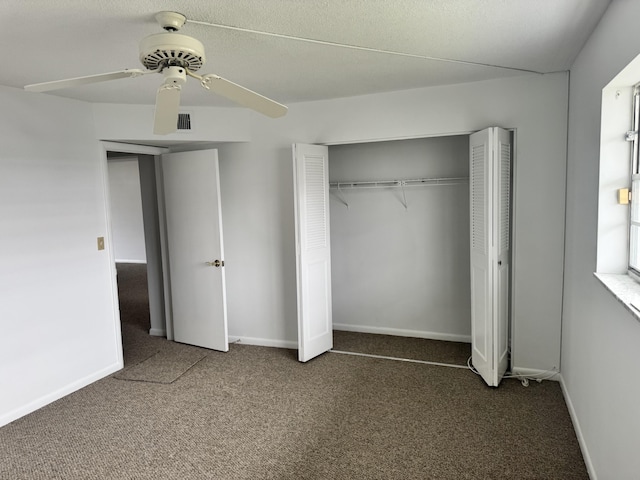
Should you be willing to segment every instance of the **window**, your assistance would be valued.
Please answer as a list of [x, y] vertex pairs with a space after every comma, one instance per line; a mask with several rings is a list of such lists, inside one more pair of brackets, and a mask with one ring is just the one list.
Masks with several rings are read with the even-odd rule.
[[[640, 56], [639, 54], [602, 89], [600, 132], [600, 160], [598, 208], [598, 227], [596, 269], [595, 275], [602, 283], [627, 309], [636, 319], [640, 320], [640, 141], [638, 134], [640, 124]], [[630, 187], [633, 193], [630, 205], [625, 204], [621, 205], [617, 194], [619, 189]]]

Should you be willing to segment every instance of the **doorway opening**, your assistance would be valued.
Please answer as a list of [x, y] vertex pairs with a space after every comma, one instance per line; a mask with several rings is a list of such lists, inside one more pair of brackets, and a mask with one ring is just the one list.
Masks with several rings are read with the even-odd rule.
[[[168, 340], [227, 352], [226, 309], [223, 266], [222, 231], [219, 191], [217, 149], [189, 149], [171, 153], [168, 148], [103, 142], [105, 154], [103, 172], [105, 184], [109, 192], [109, 159], [137, 160], [139, 171], [139, 196], [141, 203], [143, 229], [138, 225], [136, 234], [123, 235], [129, 243], [144, 243], [144, 254], [137, 255], [146, 257], [146, 272], [138, 264], [142, 261], [121, 259], [114, 241], [121, 234], [115, 230], [117, 222], [113, 201], [107, 200], [109, 230], [107, 235], [114, 276], [114, 291], [123, 283], [116, 278], [124, 273], [128, 280], [142, 282], [146, 273], [149, 323], [138, 316], [138, 331], [143, 331], [147, 325], [146, 339], [154, 343], [153, 338], [164, 337]], [[117, 321], [121, 330], [130, 319], [118, 314]], [[137, 285], [141, 293], [135, 300], [142, 309], [147, 305], [139, 304], [144, 293], [144, 285]], [[131, 218], [130, 205], [125, 207], [126, 217]], [[123, 192], [112, 192], [106, 197], [118, 197]], [[128, 297], [131, 293], [120, 288], [121, 296]], [[193, 257], [185, 260], [185, 255]], [[197, 306], [193, 300], [200, 302]]]
[[123, 336], [123, 360], [129, 364], [148, 355], [143, 340], [166, 337], [164, 297], [164, 287], [160, 240], [158, 206], [155, 169], [155, 157], [169, 149], [163, 148], [103, 141], [103, 179], [107, 193], [107, 212], [108, 222], [107, 243], [113, 270], [114, 288], [120, 308], [115, 325], [122, 333], [126, 327], [132, 334]]
[[329, 146], [329, 163], [332, 281], [332, 298], [334, 350], [376, 354], [385, 356], [465, 365], [471, 351], [469, 248], [469, 135], [446, 136]]
[[164, 325], [152, 325], [150, 306], [150, 288], [158, 280], [150, 281], [147, 253], [147, 246], [152, 239], [147, 237], [149, 228], [155, 221], [154, 210], [150, 196], [156, 196], [152, 184], [154, 179], [149, 177], [143, 162], [153, 163], [153, 157], [146, 158], [137, 154], [108, 150], [106, 154], [110, 205], [111, 241], [115, 266], [121, 327], [123, 343], [123, 358], [125, 367], [138, 363], [149, 356], [147, 336], [164, 336]]

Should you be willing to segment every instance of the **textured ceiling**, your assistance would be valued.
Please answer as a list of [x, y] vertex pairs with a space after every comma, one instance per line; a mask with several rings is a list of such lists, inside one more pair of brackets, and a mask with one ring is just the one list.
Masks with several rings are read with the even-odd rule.
[[[159, 10], [181, 11], [188, 19], [385, 50], [528, 70], [544, 73], [567, 70], [609, 4], [607, 0], [221, 0], [175, 1], [171, 0], [6, 0], [0, 3], [0, 42], [5, 56], [0, 72], [0, 84], [17, 87], [32, 83], [141, 67], [138, 58], [138, 42], [147, 35], [162, 32], [153, 17]], [[284, 103], [332, 98], [521, 75], [521, 70], [460, 64], [308, 43], [187, 23], [180, 32], [198, 38], [206, 47], [207, 63], [199, 73], [215, 73]], [[149, 75], [141, 78], [126, 79], [56, 91], [52, 94], [96, 102], [154, 104], [156, 90], [163, 78], [158, 75]], [[206, 92], [193, 80], [183, 90], [182, 105], [232, 105], [225, 100]]]

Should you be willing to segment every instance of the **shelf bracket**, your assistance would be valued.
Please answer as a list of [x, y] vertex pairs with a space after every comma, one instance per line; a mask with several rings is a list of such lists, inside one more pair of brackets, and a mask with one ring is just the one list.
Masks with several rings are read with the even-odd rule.
[[408, 211], [408, 206], [406, 198], [405, 186], [406, 182], [403, 180], [404, 181], [399, 181], [402, 191], [402, 195], [403, 199], [401, 203], [402, 203], [406, 211], [407, 209]]
[[345, 198], [344, 199], [343, 193], [340, 188], [340, 187], [339, 183], [336, 190], [334, 190], [334, 194], [339, 200], [342, 204], [346, 206], [347, 210], [349, 210], [349, 205]]

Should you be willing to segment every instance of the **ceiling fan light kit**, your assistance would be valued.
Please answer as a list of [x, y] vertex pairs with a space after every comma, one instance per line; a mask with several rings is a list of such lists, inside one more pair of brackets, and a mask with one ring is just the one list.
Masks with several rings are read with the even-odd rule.
[[165, 78], [164, 85], [170, 84], [177, 85], [181, 85], [186, 83], [186, 69], [182, 67], [176, 66], [171, 66], [163, 69], [163, 74]]
[[188, 76], [198, 79], [205, 90], [221, 95], [236, 103], [273, 118], [281, 117], [287, 113], [287, 107], [266, 97], [214, 74], [209, 74], [202, 76], [195, 73], [204, 65], [206, 59], [204, 46], [199, 40], [183, 34], [176, 33], [186, 22], [186, 16], [175, 12], [161, 12], [154, 16], [166, 33], [153, 34], [142, 39], [139, 48], [139, 60], [147, 70], [127, 69], [121, 71], [29, 85], [24, 87], [27, 91], [43, 92], [94, 83], [155, 73], [163, 73], [164, 81], [157, 91], [154, 119], [154, 134], [165, 135], [177, 131], [181, 89]]

